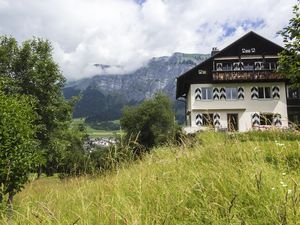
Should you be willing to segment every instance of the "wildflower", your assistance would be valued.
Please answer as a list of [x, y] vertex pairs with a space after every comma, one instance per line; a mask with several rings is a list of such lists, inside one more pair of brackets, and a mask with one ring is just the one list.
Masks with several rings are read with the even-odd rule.
[[271, 190], [275, 190], [275, 187], [272, 187]]
[[287, 174], [284, 172], [281, 174], [284, 176]]
[[282, 147], [285, 145], [283, 143], [279, 143], [276, 139], [275, 141], [275, 145]]
[[292, 193], [292, 190], [290, 189], [289, 188], [287, 193], [290, 194]]
[[282, 181], [279, 183], [283, 186], [281, 187], [287, 187], [287, 184]]

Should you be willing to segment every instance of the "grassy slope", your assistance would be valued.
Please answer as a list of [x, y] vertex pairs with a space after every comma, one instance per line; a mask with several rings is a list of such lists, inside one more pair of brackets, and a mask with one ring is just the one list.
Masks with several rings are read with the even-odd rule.
[[258, 141], [262, 136], [252, 135], [242, 135], [238, 138], [224, 134], [202, 133], [193, 145], [188, 147], [166, 147], [155, 150], [153, 154], [148, 155], [144, 160], [120, 169], [115, 173], [94, 179], [84, 177], [80, 178], [61, 181], [53, 178], [37, 180], [29, 184], [15, 199], [15, 224], [72, 224], [78, 220], [77, 224], [243, 224], [300, 224], [299, 187], [295, 184], [300, 184], [300, 153], [299, 140], [289, 141], [287, 137], [276, 133], [268, 135], [276, 137], [266, 141]]

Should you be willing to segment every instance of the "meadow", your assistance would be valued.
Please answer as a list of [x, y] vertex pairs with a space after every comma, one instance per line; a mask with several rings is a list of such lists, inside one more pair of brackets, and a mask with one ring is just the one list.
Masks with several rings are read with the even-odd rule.
[[110, 137], [114, 137], [119, 136], [125, 133], [121, 132], [123, 131], [117, 130], [107, 130], [95, 129], [91, 127], [91, 126], [84, 122], [84, 119], [76, 118], [78, 119], [73, 119], [72, 125], [75, 126], [79, 125], [80, 124], [84, 124], [85, 128], [86, 126], [86, 131], [89, 136], [89, 137], [93, 138]]
[[[56, 177], [44, 178], [30, 182], [23, 191], [16, 195], [14, 205], [14, 213], [11, 223], [16, 224], [163, 224], [223, 224], [240, 224], [244, 225], [263, 224], [289, 224], [293, 225], [300, 224], [300, 135], [296, 132], [256, 132], [231, 134], [210, 132], [199, 133], [195, 137], [184, 139], [182, 145], [169, 145], [156, 148], [142, 159], [130, 164], [124, 163], [113, 171], [96, 176], [72, 178], [60, 180]], [[1, 214], [2, 223], [7, 224], [6, 214]]]

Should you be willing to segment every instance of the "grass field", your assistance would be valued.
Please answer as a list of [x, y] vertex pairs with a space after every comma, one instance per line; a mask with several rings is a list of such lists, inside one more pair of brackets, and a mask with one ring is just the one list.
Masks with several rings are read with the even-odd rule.
[[[242, 134], [208, 133], [200, 133], [195, 139], [187, 141], [181, 146], [169, 146], [158, 148], [141, 160], [129, 165], [123, 165], [116, 171], [94, 178], [84, 177], [62, 180], [55, 178], [45, 178], [31, 182], [15, 199], [13, 224], [169, 224], [212, 224], [216, 225], [231, 224], [247, 225], [262, 224], [286, 224], [293, 225], [300, 224], [300, 141], [299, 134], [272, 132]], [[7, 222], [3, 216], [3, 224]]]
[[[101, 137], [115, 137], [117, 135], [121, 135], [124, 133], [119, 130], [114, 131], [100, 130], [94, 129], [88, 125], [86, 124], [87, 133], [90, 137], [94, 138]], [[84, 123], [84, 119], [73, 119], [73, 124], [76, 125], [81, 124], [79, 123]]]

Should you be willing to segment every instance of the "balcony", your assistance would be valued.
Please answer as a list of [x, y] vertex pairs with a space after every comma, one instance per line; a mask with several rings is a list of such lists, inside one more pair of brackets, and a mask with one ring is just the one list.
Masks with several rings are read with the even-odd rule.
[[213, 71], [213, 80], [216, 82], [236, 81], [257, 81], [280, 80], [284, 80], [284, 76], [283, 75], [271, 70], [247, 70], [249, 71], [243, 70], [240, 70], [236, 71]]

